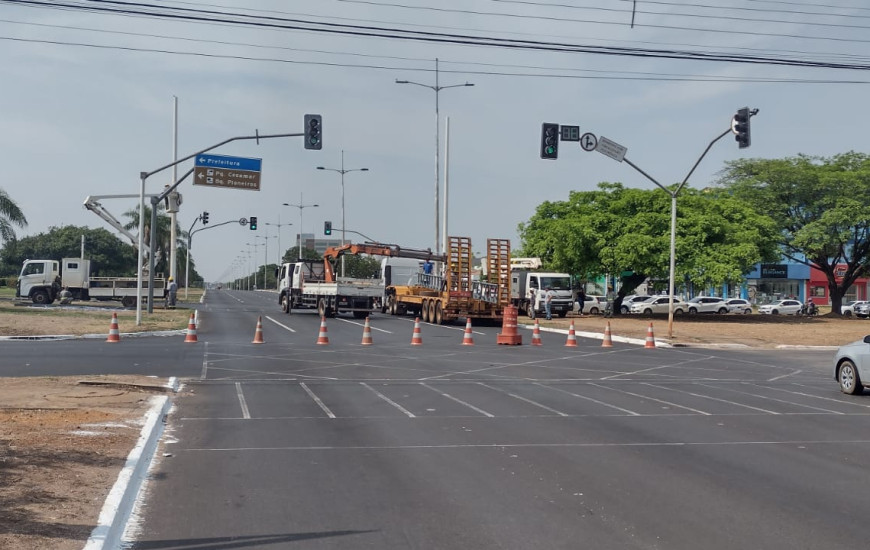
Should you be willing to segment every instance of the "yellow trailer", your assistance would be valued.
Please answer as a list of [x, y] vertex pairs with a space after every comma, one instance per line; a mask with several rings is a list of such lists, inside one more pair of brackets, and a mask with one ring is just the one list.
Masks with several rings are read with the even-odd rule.
[[448, 249], [441, 274], [418, 273], [416, 285], [388, 286], [386, 291], [388, 311], [394, 315], [412, 314], [418, 316], [425, 322], [436, 324], [452, 323], [457, 320], [463, 321], [468, 318], [501, 321], [505, 305], [510, 305], [510, 241], [505, 239], [487, 239], [487, 264], [490, 280], [486, 282], [472, 280], [472, 250], [470, 237], [448, 237]]

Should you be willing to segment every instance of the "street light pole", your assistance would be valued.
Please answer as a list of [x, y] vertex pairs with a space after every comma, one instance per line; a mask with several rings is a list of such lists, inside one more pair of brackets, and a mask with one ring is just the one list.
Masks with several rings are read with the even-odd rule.
[[439, 224], [440, 169], [440, 121], [439, 98], [439, 92], [444, 89], [468, 86], [474, 86], [474, 84], [467, 82], [463, 84], [459, 84], [444, 86], [440, 86], [439, 81], [439, 61], [436, 57], [435, 62], [435, 85], [433, 86], [411, 81], [395, 79], [397, 84], [411, 84], [431, 89], [435, 92], [435, 113], [436, 117], [435, 150], [435, 239], [435, 253], [441, 253], [441, 244]]
[[283, 254], [281, 247], [281, 228], [284, 226], [290, 226], [294, 224], [290, 223], [280, 223], [280, 215], [279, 213], [278, 223], [265, 222], [265, 225], [277, 226], [277, 264], [279, 268], [282, 264]]
[[283, 203], [284, 207], [285, 206], [295, 207], [299, 209], [300, 222], [299, 231], [299, 238], [298, 251], [297, 256], [300, 261], [302, 258], [302, 241], [303, 219], [303, 209], [309, 207], [319, 207], [319, 204], [304, 204], [302, 200], [302, 194], [300, 191], [300, 204]]
[[[329, 168], [321, 166], [315, 167], [319, 170], [324, 170], [338, 172], [341, 176], [341, 219], [342, 245], [346, 244], [345, 231], [345, 189], [344, 174], [355, 171], [368, 171], [368, 168], [344, 169], [344, 149], [341, 152], [341, 169]], [[341, 276], [345, 277], [345, 256], [342, 254], [341, 261]]]

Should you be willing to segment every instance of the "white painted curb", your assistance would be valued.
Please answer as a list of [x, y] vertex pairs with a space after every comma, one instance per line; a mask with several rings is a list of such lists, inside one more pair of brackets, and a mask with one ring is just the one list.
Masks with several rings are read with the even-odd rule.
[[[93, 530], [83, 550], [116, 550], [121, 548], [122, 536], [135, 504], [140, 489], [145, 479], [164, 429], [164, 418], [171, 406], [171, 401], [168, 396], [153, 396], [151, 400], [151, 407], [145, 416], [145, 421], [137, 444], [129, 454], [125, 464], [105, 501], [99, 516], [97, 525]], [[176, 380], [172, 379], [171, 386], [175, 389]]]

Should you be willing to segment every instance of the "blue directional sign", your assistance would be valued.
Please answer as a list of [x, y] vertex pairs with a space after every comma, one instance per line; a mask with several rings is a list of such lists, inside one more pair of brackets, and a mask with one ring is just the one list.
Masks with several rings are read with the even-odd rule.
[[233, 157], [219, 155], [201, 154], [195, 157], [194, 176], [194, 185], [252, 190], [260, 191], [260, 176], [262, 159], [256, 158]]

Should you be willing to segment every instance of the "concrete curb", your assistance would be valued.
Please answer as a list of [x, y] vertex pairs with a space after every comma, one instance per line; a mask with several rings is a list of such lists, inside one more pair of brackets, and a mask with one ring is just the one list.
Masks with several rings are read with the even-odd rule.
[[[637, 345], [645, 345], [646, 339], [631, 338], [618, 336], [611, 336], [612, 341], [632, 344]], [[589, 332], [575, 330], [575, 336], [585, 338], [603, 340], [605, 334]], [[540, 331], [567, 335], [569, 330], [563, 329], [559, 329], [544, 327], [539, 327]], [[674, 347], [669, 343], [656, 339], [655, 343], [657, 347], [667, 348]], [[519, 325], [529, 330], [533, 329], [533, 325]]]
[[[153, 396], [151, 409], [144, 416], [145, 421], [137, 444], [129, 454], [126, 462], [104, 503], [98, 519], [97, 525], [93, 530], [83, 550], [113, 550], [121, 548], [123, 534], [156, 451], [165, 426], [164, 418], [171, 406], [171, 401], [168, 396]], [[177, 380], [173, 377], [169, 383], [173, 391], [177, 391]]]

